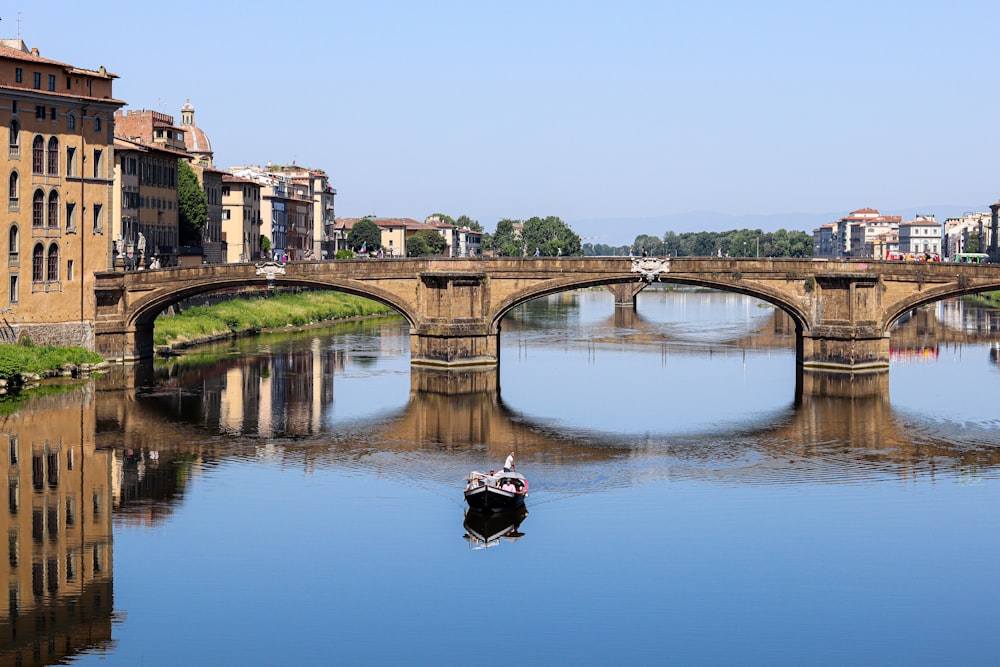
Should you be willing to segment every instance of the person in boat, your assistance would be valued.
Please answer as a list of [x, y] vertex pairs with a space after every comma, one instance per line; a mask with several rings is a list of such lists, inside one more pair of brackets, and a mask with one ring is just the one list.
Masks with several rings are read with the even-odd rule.
[[505, 461], [503, 470], [506, 472], [511, 472], [515, 470], [514, 459], [514, 451], [511, 451]]
[[502, 490], [513, 493], [517, 493], [517, 489], [511, 480], [506, 480], [501, 487]]

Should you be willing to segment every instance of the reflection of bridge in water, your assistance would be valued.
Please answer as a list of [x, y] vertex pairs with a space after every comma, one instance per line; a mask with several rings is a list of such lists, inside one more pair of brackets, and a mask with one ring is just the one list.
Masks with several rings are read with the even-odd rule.
[[933, 472], [935, 466], [990, 468], [1000, 463], [1000, 447], [969, 445], [929, 433], [919, 434], [892, 410], [888, 397], [844, 398], [799, 394], [788, 406], [739, 429], [696, 436], [596, 433], [541, 424], [507, 407], [492, 381], [483, 373], [469, 373], [465, 387], [455, 387], [455, 373], [411, 368], [411, 390], [406, 404], [373, 420], [338, 425], [334, 434], [321, 418], [333, 401], [331, 358], [322, 359], [316, 350], [309, 354], [230, 358], [206, 367], [175, 365], [171, 373], [185, 376], [184, 388], [164, 386], [165, 376], [154, 390], [124, 391], [126, 409], [117, 411], [121, 419], [104, 437], [141, 446], [161, 441], [167, 428], [175, 441], [206, 441], [205, 432], [230, 434], [229, 443], [211, 439], [196, 449], [212, 456], [246, 456], [264, 446], [268, 454], [302, 460], [303, 465], [398, 465], [403, 472], [419, 458], [422, 473], [440, 481], [461, 479], [468, 470], [500, 463], [513, 446], [521, 462], [547, 471], [545, 487], [552, 491], [579, 489], [579, 469], [600, 465], [602, 485], [630, 484], [639, 471], [620, 464], [650, 457], [673, 461], [670, 475], [721, 476], [736, 482], [788, 475], [791, 459], [800, 473], [830, 478], [885, 474], [908, 476]]

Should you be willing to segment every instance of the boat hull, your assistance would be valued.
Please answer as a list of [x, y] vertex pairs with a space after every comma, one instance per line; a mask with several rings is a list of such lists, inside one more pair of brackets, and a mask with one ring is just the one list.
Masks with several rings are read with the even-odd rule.
[[489, 486], [482, 486], [465, 491], [465, 498], [470, 508], [480, 512], [507, 512], [524, 507], [525, 494], [505, 491], [497, 487]]

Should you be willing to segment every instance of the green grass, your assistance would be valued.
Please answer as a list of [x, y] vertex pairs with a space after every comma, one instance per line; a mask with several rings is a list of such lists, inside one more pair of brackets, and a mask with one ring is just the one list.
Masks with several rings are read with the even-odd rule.
[[154, 327], [154, 344], [159, 346], [182, 342], [189, 342], [226, 334], [251, 332], [288, 326], [302, 326], [319, 322], [375, 315], [389, 315], [395, 312], [388, 307], [368, 299], [340, 293], [322, 291], [282, 294], [261, 298], [239, 298], [215, 305], [192, 307], [177, 315], [169, 316], [162, 315], [156, 319]]
[[51, 370], [59, 370], [66, 364], [80, 365], [85, 363], [96, 364], [104, 360], [99, 354], [77, 347], [28, 346], [17, 344], [1, 344], [0, 349], [0, 378], [9, 379], [25, 373], [36, 373], [41, 374]]
[[995, 308], [1000, 307], [1000, 291], [991, 291], [968, 295], [962, 298], [978, 305]]

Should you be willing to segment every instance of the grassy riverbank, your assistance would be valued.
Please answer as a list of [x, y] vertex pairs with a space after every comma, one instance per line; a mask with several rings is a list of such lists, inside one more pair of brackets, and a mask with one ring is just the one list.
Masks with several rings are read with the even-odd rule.
[[101, 364], [104, 360], [100, 355], [78, 347], [33, 346], [20, 344], [1, 344], [0, 349], [0, 379], [9, 381], [33, 375], [41, 376], [61, 374], [64, 370]]
[[188, 345], [225, 336], [239, 335], [286, 327], [299, 327], [321, 322], [373, 316], [394, 314], [393, 309], [368, 299], [336, 292], [321, 291], [317, 292], [284, 293], [262, 298], [239, 298], [215, 305], [191, 307], [176, 315], [157, 317], [154, 327], [154, 346]]
[[993, 308], [1000, 308], [1000, 291], [992, 291], [969, 295], [962, 298], [978, 305]]

